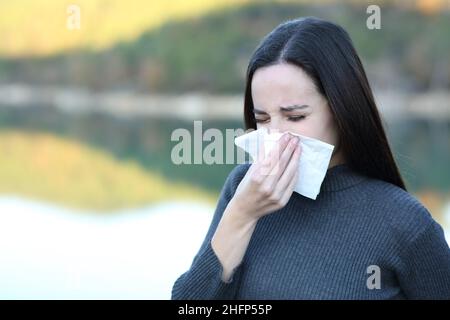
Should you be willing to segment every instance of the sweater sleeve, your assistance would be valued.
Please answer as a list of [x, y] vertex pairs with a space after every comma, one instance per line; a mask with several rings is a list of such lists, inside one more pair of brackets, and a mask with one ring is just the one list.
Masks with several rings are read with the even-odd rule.
[[398, 274], [398, 278], [403, 291], [409, 299], [450, 299], [450, 249], [445, 239], [442, 227], [436, 221], [431, 220], [423, 230], [412, 240], [408, 246], [404, 248], [401, 255], [402, 267]]
[[248, 164], [243, 164], [235, 167], [228, 176], [221, 191], [218, 203], [213, 216], [209, 229], [199, 250], [194, 258], [190, 268], [177, 279], [172, 288], [172, 300], [212, 300], [216, 299], [227, 300], [233, 299], [237, 291], [240, 277], [242, 270], [242, 261], [233, 271], [232, 276], [227, 283], [221, 279], [223, 268], [211, 245], [211, 240], [224, 211], [233, 196], [237, 186], [245, 174], [249, 166]]

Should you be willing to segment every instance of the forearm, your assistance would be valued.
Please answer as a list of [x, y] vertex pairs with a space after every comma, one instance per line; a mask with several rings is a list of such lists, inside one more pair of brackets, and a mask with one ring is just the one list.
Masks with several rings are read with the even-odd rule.
[[222, 279], [224, 282], [228, 282], [232, 275], [234, 269], [241, 263], [246, 251], [257, 222], [257, 219], [243, 213], [237, 204], [232, 199], [226, 208], [213, 237], [211, 243], [213, 249], [222, 265], [223, 269]]

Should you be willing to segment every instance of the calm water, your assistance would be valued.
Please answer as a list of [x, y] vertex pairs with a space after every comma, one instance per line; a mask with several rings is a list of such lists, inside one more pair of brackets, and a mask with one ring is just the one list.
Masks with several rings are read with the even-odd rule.
[[[167, 203], [152, 207], [124, 211], [108, 216], [86, 212], [73, 211], [50, 205], [13, 197], [1, 197], [0, 202], [0, 299], [169, 299], [172, 285], [178, 276], [189, 268], [195, 254], [198, 250], [209, 225], [214, 208], [194, 203]], [[450, 204], [447, 211], [447, 225], [450, 225]], [[447, 239], [450, 240], [450, 230], [447, 229]]]
[[153, 207], [124, 211], [112, 217], [76, 212], [49, 205], [16, 198], [0, 198], [0, 299], [169, 299], [172, 285], [176, 278], [188, 268], [205, 235], [212, 216], [213, 208], [195, 203], [168, 203]]

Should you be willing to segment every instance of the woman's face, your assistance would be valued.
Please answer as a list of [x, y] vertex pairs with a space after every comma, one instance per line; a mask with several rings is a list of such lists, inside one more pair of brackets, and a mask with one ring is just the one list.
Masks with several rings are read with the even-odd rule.
[[270, 130], [277, 130], [281, 132], [289, 131], [326, 142], [335, 146], [335, 153], [337, 148], [338, 138], [334, 118], [326, 100], [317, 90], [313, 82], [307, 74], [300, 68], [291, 64], [283, 63], [257, 69], [253, 76], [252, 85], [252, 97], [257, 128], [265, 127]]

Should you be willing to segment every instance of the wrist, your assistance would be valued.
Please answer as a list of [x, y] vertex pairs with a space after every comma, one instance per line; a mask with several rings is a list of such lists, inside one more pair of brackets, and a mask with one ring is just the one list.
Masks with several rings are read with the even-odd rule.
[[237, 200], [233, 197], [230, 201], [224, 213], [237, 223], [238, 226], [243, 227], [247, 226], [248, 227], [252, 227], [256, 225], [258, 218], [256, 214], [249, 211], [244, 204], [242, 204]]

